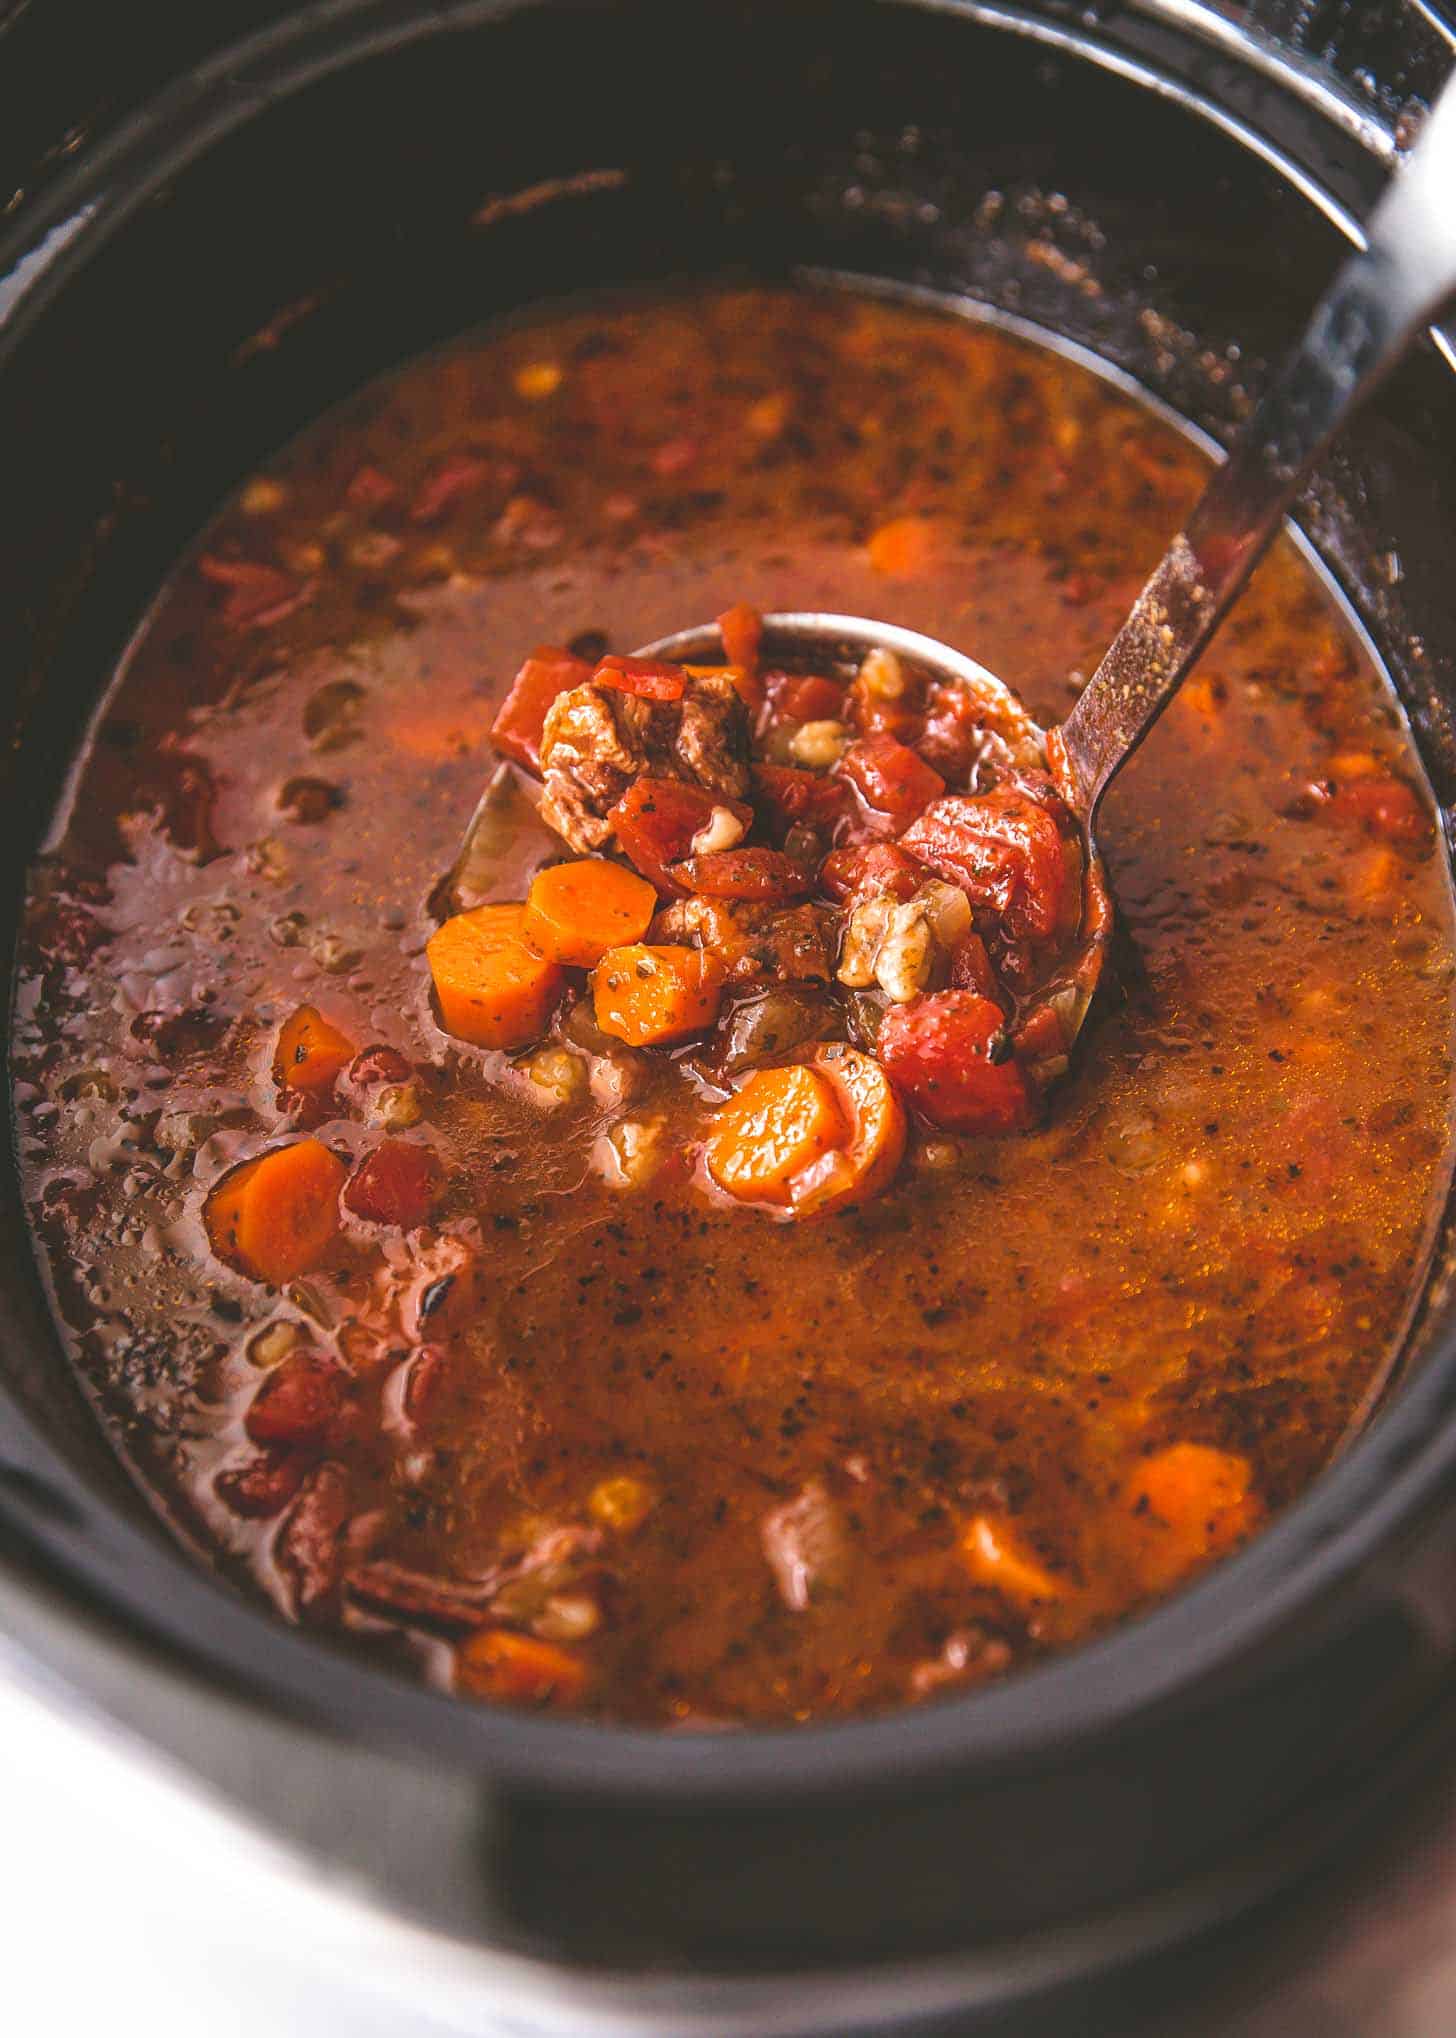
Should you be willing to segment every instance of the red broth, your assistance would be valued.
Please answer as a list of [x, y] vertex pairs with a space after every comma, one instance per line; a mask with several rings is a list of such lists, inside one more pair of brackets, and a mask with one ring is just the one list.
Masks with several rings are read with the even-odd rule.
[[[1446, 1175], [1453, 944], [1447, 874], [1409, 738], [1363, 646], [1311, 565], [1282, 543], [1107, 806], [1103, 835], [1121, 922], [1114, 981], [1030, 1130], [948, 1134], [911, 1109], [905, 1159], [873, 1201], [792, 1224], [714, 1193], [701, 1165], [729, 1068], [784, 1062], [782, 1035], [735, 989], [711, 1028], [669, 1053], [602, 1038], [577, 969], [554, 985], [538, 1041], [495, 1052], [447, 1036], [430, 992], [431, 901], [496, 757], [488, 733], [517, 665], [541, 642], [594, 662], [741, 602], [875, 614], [964, 644], [1055, 722], [1201, 483], [1205, 458], [1148, 409], [1057, 354], [988, 326], [838, 294], [738, 293], [588, 312], [461, 343], [335, 411], [240, 491], [160, 593], [89, 737], [50, 853], [35, 867], [13, 1044], [19, 1146], [37, 1243], [76, 1364], [119, 1448], [185, 1535], [282, 1612], [472, 1697], [652, 1723], [780, 1722], [882, 1710], [997, 1678], [1122, 1619], [1238, 1547], [1312, 1480], [1368, 1405], [1397, 1347]], [[485, 840], [485, 897], [509, 904], [564, 847], [509, 793]]]

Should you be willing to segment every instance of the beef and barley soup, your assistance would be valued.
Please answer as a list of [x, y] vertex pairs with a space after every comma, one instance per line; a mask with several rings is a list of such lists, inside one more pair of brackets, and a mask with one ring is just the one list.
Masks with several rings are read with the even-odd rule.
[[[12, 1051], [18, 1142], [35, 1235], [74, 1360], [119, 1448], [182, 1536], [281, 1612], [468, 1696], [651, 1723], [783, 1722], [877, 1710], [974, 1687], [1102, 1630], [1233, 1551], [1304, 1487], [1370, 1406], [1398, 1345], [1445, 1177], [1453, 950], [1446, 865], [1406, 732], [1358, 637], [1308, 561], [1282, 541], [1109, 804], [1101, 829], [1118, 922], [1108, 974], [1074, 1052], [1075, 938], [1097, 891], [1045, 753], [885, 649], [828, 671], [776, 667], [762, 612], [812, 608], [882, 616], [968, 648], [1055, 725], [1200, 485], [1205, 457], [1136, 400], [1052, 351], [979, 322], [835, 293], [739, 291], [575, 311], [467, 340], [352, 398], [241, 488], [158, 595], [99, 712], [31, 887]], [[722, 658], [695, 668], [637, 658], [636, 646], [719, 615]]]

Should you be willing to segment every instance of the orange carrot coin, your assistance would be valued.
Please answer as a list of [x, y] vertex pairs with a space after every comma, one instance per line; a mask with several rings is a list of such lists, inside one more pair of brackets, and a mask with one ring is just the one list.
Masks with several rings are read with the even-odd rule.
[[601, 1030], [633, 1046], [670, 1044], [687, 1038], [711, 1025], [719, 1009], [723, 978], [722, 966], [705, 951], [690, 947], [634, 944], [611, 949], [601, 959], [591, 979], [595, 1016]]
[[311, 1005], [303, 1005], [296, 1009], [280, 1030], [273, 1065], [274, 1078], [285, 1088], [311, 1094], [327, 1090], [356, 1054], [355, 1044]]
[[905, 515], [891, 520], [875, 529], [867, 542], [869, 562], [876, 571], [895, 578], [914, 578], [929, 571], [946, 549], [946, 531], [938, 519], [918, 515]]
[[1171, 1445], [1144, 1459], [1133, 1471], [1122, 1492], [1126, 1548], [1140, 1582], [1148, 1592], [1163, 1592], [1203, 1565], [1230, 1551], [1257, 1527], [1263, 1510], [1251, 1487], [1251, 1469], [1247, 1458], [1209, 1446], [1186, 1442]]
[[621, 865], [600, 857], [553, 865], [540, 872], [532, 882], [526, 902], [523, 932], [527, 941], [549, 959], [569, 965], [592, 969], [609, 949], [639, 941], [656, 911], [657, 899], [653, 885]]
[[714, 1181], [735, 1199], [785, 1205], [791, 1204], [793, 1179], [846, 1141], [848, 1130], [830, 1085], [811, 1069], [798, 1064], [761, 1070], [715, 1114], [714, 1126], [704, 1148], [706, 1167]]
[[506, 1703], [542, 1705], [557, 1699], [570, 1702], [579, 1697], [587, 1681], [587, 1669], [579, 1658], [553, 1644], [506, 1629], [492, 1628], [475, 1633], [456, 1650], [455, 1686], [471, 1695]]
[[975, 1583], [996, 1591], [1013, 1605], [1026, 1608], [1059, 1600], [1066, 1596], [1067, 1586], [1036, 1558], [1002, 1518], [982, 1513], [969, 1520], [959, 1544], [961, 1557]]
[[564, 982], [559, 965], [542, 956], [524, 936], [525, 907], [514, 905], [484, 905], [450, 918], [432, 936], [426, 949], [443, 1030], [481, 1048], [513, 1049], [540, 1037]]
[[320, 1141], [309, 1138], [276, 1149], [231, 1171], [209, 1194], [203, 1214], [213, 1251], [251, 1277], [278, 1286], [303, 1274], [318, 1263], [336, 1235], [339, 1222], [338, 1197], [348, 1173], [343, 1163]]

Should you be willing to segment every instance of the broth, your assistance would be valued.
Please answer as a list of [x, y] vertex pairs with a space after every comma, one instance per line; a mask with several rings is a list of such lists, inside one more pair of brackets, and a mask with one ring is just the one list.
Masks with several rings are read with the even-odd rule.
[[[160, 593], [98, 717], [33, 887], [12, 1048], [21, 1161], [37, 1241], [74, 1357], [117, 1443], [184, 1535], [277, 1607], [468, 1694], [653, 1723], [775, 1722], [885, 1709], [997, 1677], [1122, 1619], [1236, 1546], [1312, 1480], [1371, 1402], [1399, 1344], [1446, 1176], [1452, 952], [1448, 877], [1406, 729], [1355, 630], [1310, 563], [1283, 539], [1107, 805], [1100, 831], [1120, 920], [1114, 979], [1037, 1124], [1005, 1138], [953, 1134], [917, 1119], [894, 1183], [863, 1206], [788, 1225], [708, 1193], [697, 1156], [726, 1094], [700, 1052], [622, 1053], [580, 1018], [578, 978], [538, 1044], [507, 1053], [463, 1045], [440, 1029], [425, 957], [437, 887], [495, 760], [488, 731], [520, 658], [545, 639], [594, 662], [741, 602], [879, 615], [964, 646], [1016, 688], [1045, 725], [1063, 715], [1202, 482], [1205, 457], [1151, 410], [1061, 355], [989, 325], [838, 293], [737, 292], [577, 311], [466, 341], [352, 398], [247, 484]], [[307, 1271], [269, 1286], [211, 1251], [203, 1201], [237, 1165], [307, 1135], [352, 1169], [384, 1136], [431, 1152], [440, 1200], [423, 1228], [344, 1218]], [[503, 795], [488, 896], [514, 901], [563, 848], [522, 800]], [[280, 1030], [306, 1004], [343, 1038], [339, 1078], [299, 1103], [274, 1068]], [[317, 1353], [318, 1417], [271, 1435], [258, 1396]]]

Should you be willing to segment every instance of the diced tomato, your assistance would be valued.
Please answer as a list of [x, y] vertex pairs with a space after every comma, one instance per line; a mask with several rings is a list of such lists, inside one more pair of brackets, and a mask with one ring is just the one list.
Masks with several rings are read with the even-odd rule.
[[821, 868], [821, 882], [827, 894], [848, 908], [875, 894], [886, 894], [904, 904], [924, 880], [923, 869], [894, 843], [870, 842], [832, 850]]
[[309, 1612], [330, 1598], [338, 1584], [341, 1565], [341, 1541], [352, 1510], [353, 1498], [348, 1473], [341, 1464], [326, 1460], [311, 1472], [280, 1531], [276, 1551], [278, 1565], [290, 1582], [296, 1612]]
[[877, 682], [873, 662], [866, 660], [850, 685], [845, 702], [848, 718], [862, 736], [886, 734], [908, 743], [914, 743], [920, 728], [923, 686], [918, 676], [903, 667], [897, 659], [892, 661], [892, 667], [899, 671], [902, 690], [898, 695], [887, 695]]
[[768, 847], [751, 847], [721, 851], [687, 859], [673, 866], [671, 876], [686, 891], [711, 897], [761, 901], [782, 900], [807, 894], [815, 889], [816, 876], [783, 852]]
[[440, 521], [462, 500], [479, 489], [491, 475], [491, 462], [472, 454], [456, 454], [445, 459], [425, 479], [410, 506], [409, 515], [412, 523], [426, 525]]
[[438, 1400], [447, 1380], [450, 1365], [448, 1349], [441, 1344], [429, 1343], [420, 1345], [408, 1362], [403, 1384], [401, 1400], [404, 1414], [411, 1423], [419, 1424]]
[[346, 1084], [361, 1089], [369, 1089], [382, 1084], [398, 1085], [409, 1080], [414, 1074], [413, 1066], [401, 1052], [381, 1042], [364, 1049], [354, 1057], [345, 1073]]
[[942, 1129], [965, 1133], [1004, 1134], [1024, 1129], [1032, 1120], [1035, 1096], [1021, 1067], [1012, 1057], [1003, 1013], [995, 1003], [970, 991], [947, 990], [889, 1008], [879, 1032], [878, 1055], [887, 1073], [925, 1118]]
[[221, 621], [227, 629], [260, 628], [281, 621], [304, 601], [310, 589], [279, 568], [265, 563], [202, 554], [197, 565], [203, 577], [227, 591], [221, 610]]
[[72, 900], [56, 899], [34, 911], [27, 930], [28, 939], [46, 961], [73, 964], [84, 962], [101, 945], [112, 937], [93, 915]]
[[684, 667], [676, 664], [611, 655], [600, 660], [591, 676], [597, 685], [652, 700], [669, 702], [681, 699], [687, 683]]
[[1387, 774], [1360, 777], [1339, 786], [1327, 809], [1335, 819], [1352, 823], [1386, 840], [1402, 843], [1418, 843], [1429, 839], [1431, 820], [1416, 791], [1404, 780]]
[[798, 822], [825, 827], [830, 826], [844, 810], [848, 799], [848, 789], [842, 779], [793, 767], [762, 764], [754, 767], [754, 787], [758, 799], [782, 826]]
[[244, 1425], [251, 1442], [265, 1445], [318, 1443], [327, 1436], [336, 1417], [342, 1412], [350, 1374], [337, 1360], [321, 1350], [306, 1348], [292, 1352], [263, 1382], [248, 1408]]
[[968, 688], [953, 681], [938, 682], [931, 688], [922, 729], [915, 746], [919, 755], [950, 783], [965, 782], [981, 751], [984, 718]]
[[898, 834], [945, 790], [945, 781], [911, 749], [891, 735], [880, 734], [861, 738], [845, 751], [837, 770], [857, 788], [879, 832]]
[[1051, 1005], [1044, 1005], [1029, 1014], [1016, 1030], [1014, 1044], [1017, 1055], [1023, 1062], [1034, 1063], [1066, 1053], [1068, 1044], [1064, 1026], [1056, 1010]]
[[374, 1147], [357, 1166], [342, 1191], [342, 1203], [352, 1214], [371, 1222], [413, 1229], [426, 1221], [444, 1186], [444, 1175], [439, 1159], [429, 1147], [414, 1141], [387, 1138]]
[[936, 800], [902, 836], [902, 848], [946, 880], [962, 887], [974, 905], [997, 911], [1011, 937], [1046, 942], [1063, 929], [1078, 904], [1070, 894], [1072, 869], [1056, 818], [1049, 809], [1016, 787], [1004, 786], [978, 796], [957, 795]]
[[495, 748], [536, 774], [540, 771], [540, 745], [546, 717], [558, 694], [590, 681], [592, 666], [558, 646], [542, 646], [521, 665], [489, 731]]
[[728, 663], [751, 675], [756, 672], [763, 627], [762, 616], [757, 609], [746, 603], [738, 603], [715, 618]]
[[267, 1518], [280, 1512], [297, 1491], [311, 1462], [309, 1451], [286, 1448], [268, 1448], [252, 1454], [247, 1460], [220, 1473], [215, 1482], [216, 1494], [233, 1513], [246, 1518]]
[[839, 682], [818, 675], [797, 675], [779, 672], [764, 675], [770, 718], [775, 721], [789, 720], [802, 722], [835, 719], [841, 715], [844, 707], [845, 689]]
[[852, 690], [850, 697], [851, 718], [855, 727], [865, 737], [888, 736], [912, 746], [918, 747], [922, 724], [920, 715], [915, 709], [906, 707], [902, 702], [871, 697], [857, 703]]
[[700, 452], [699, 440], [686, 435], [681, 435], [659, 445], [649, 457], [649, 464], [653, 472], [665, 478], [684, 472], [693, 465]]
[[984, 998], [996, 1000], [1001, 990], [984, 942], [972, 931], [965, 936], [952, 953], [949, 976], [950, 985], [953, 989], [970, 991]]
[[663, 892], [679, 896], [685, 888], [671, 873], [671, 866], [690, 856], [694, 837], [708, 825], [715, 807], [728, 807], [747, 827], [752, 811], [742, 804], [711, 793], [701, 787], [672, 780], [642, 778], [635, 781], [608, 814], [621, 849], [636, 869]]
[[397, 492], [396, 484], [378, 467], [366, 463], [356, 471], [345, 492], [345, 501], [348, 506], [366, 512], [381, 508], [393, 500]]

